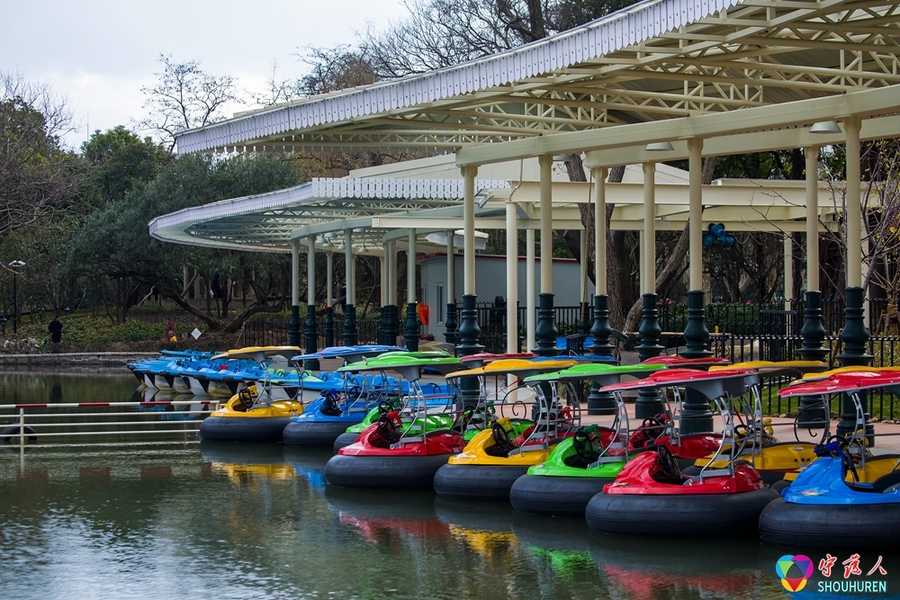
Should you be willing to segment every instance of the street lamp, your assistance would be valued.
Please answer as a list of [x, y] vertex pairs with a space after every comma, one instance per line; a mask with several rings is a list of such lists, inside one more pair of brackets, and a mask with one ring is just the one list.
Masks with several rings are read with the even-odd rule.
[[14, 307], [13, 324], [13, 333], [17, 335], [18, 308], [17, 301], [17, 280], [19, 272], [18, 269], [24, 267], [26, 263], [19, 260], [14, 260], [9, 263], [9, 267], [13, 270], [13, 303]]

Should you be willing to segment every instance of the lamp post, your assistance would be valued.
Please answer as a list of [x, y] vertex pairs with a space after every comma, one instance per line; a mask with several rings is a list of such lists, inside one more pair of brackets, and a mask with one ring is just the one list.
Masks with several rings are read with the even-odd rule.
[[14, 310], [13, 321], [13, 333], [17, 335], [18, 308], [17, 299], [17, 280], [19, 271], [17, 270], [25, 266], [25, 262], [18, 260], [14, 260], [9, 263], [9, 267], [13, 270], [13, 305]]

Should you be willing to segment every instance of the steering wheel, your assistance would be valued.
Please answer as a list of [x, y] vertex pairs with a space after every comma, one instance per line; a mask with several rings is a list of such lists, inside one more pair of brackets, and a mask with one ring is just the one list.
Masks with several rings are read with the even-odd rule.
[[395, 421], [385, 413], [377, 420], [377, 429], [381, 436], [387, 441], [392, 444], [400, 440], [401, 432]]
[[666, 424], [661, 420], [655, 417], [647, 417], [642, 421], [641, 428], [645, 430], [648, 438], [655, 439], [661, 436], [666, 428]]
[[390, 402], [386, 401], [381, 401], [378, 405], [378, 410], [381, 415], [385, 415], [390, 412], [394, 410], [394, 406]]
[[494, 421], [491, 426], [492, 436], [497, 448], [502, 452], [507, 454], [516, 448], [516, 446], [511, 439], [507, 430], [498, 421]]
[[850, 472], [853, 478], [854, 482], [859, 482], [859, 475], [849, 451], [850, 442], [847, 438], [841, 435], [832, 435], [825, 441], [825, 450], [830, 452], [833, 457], [835, 454], [834, 446], [828, 447], [829, 443], [837, 443], [837, 450], [841, 455], [841, 461], [842, 469], [845, 473]]
[[353, 385], [347, 392], [347, 397], [352, 400], [356, 400], [362, 395], [363, 391], [361, 387], [357, 385]]
[[643, 420], [641, 426], [634, 431], [630, 436], [629, 445], [634, 448], [643, 448], [654, 445], [653, 442], [659, 438], [665, 431], [665, 424], [661, 421], [653, 417], [648, 417]]
[[248, 409], [252, 407], [254, 403], [255, 399], [251, 391], [247, 388], [243, 388], [238, 392], [239, 401], [244, 407]]
[[574, 433], [572, 441], [572, 446], [576, 454], [585, 461], [592, 462], [597, 459], [599, 455], [594, 446], [592, 436], [579, 427]]
[[665, 444], [657, 447], [658, 460], [660, 467], [660, 472], [665, 478], [672, 479], [684, 479], [675, 457]]
[[321, 410], [322, 414], [330, 416], [340, 416], [342, 412], [339, 406], [338, 396], [334, 393], [330, 391], [327, 391], [322, 394], [324, 398], [322, 408]]

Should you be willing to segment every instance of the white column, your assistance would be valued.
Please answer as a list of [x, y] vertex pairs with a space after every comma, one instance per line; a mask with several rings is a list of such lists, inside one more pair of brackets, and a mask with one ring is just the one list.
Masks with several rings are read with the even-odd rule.
[[477, 167], [471, 166], [466, 166], [461, 169], [464, 181], [464, 295], [475, 295], [475, 197], [475, 177], [477, 173]]
[[552, 156], [542, 154], [539, 158], [540, 174], [540, 207], [541, 229], [541, 267], [540, 287], [541, 293], [553, 293], [552, 270], [552, 249], [553, 245], [552, 230]]
[[299, 306], [299, 300], [300, 289], [299, 282], [299, 239], [291, 239], [291, 258], [292, 256], [291, 273], [292, 280], [291, 282], [292, 306]]
[[387, 263], [388, 269], [388, 279], [387, 283], [388, 291], [388, 304], [394, 306], [398, 306], [397, 289], [397, 265], [396, 242], [392, 240], [386, 244], [388, 259]]
[[307, 239], [308, 240], [307, 261], [307, 306], [315, 306], [315, 236], [310, 235]]
[[804, 147], [806, 176], [805, 178], [806, 202], [807, 209], [806, 214], [806, 256], [807, 291], [819, 291], [818, 218], [818, 146]]
[[408, 245], [409, 247], [407, 255], [407, 304], [412, 304], [416, 302], [415, 276], [416, 258], [416, 253], [415, 249], [416, 241], [416, 234], [415, 229], [410, 229], [408, 235]]
[[655, 293], [655, 263], [656, 259], [655, 252], [655, 163], [643, 163], [644, 219], [643, 229], [644, 233], [640, 264], [642, 265], [640, 276], [640, 289], [642, 294]]
[[382, 307], [386, 305], [387, 292], [386, 287], [386, 254], [379, 257], [380, 273], [380, 295], [379, 302]]
[[860, 161], [859, 138], [860, 120], [856, 117], [848, 117], [843, 120], [846, 139], [846, 179], [847, 183], [846, 198], [846, 211], [847, 287], [862, 287], [862, 263], [861, 234], [862, 228], [860, 186]]
[[517, 321], [518, 285], [518, 243], [517, 212], [516, 203], [507, 200], [506, 207], [506, 271], [507, 325], [507, 352], [518, 352], [518, 333], [516, 325]]
[[595, 278], [597, 295], [606, 295], [608, 290], [606, 256], [607, 235], [606, 218], [606, 195], [605, 180], [607, 176], [607, 169], [600, 167], [592, 167], [591, 172], [594, 183], [595, 248], [594, 258], [595, 262]]
[[530, 349], [536, 347], [536, 340], [534, 331], [536, 326], [536, 312], [535, 259], [535, 233], [534, 229], [530, 228], [526, 230], [526, 292], [527, 296], [526, 303], [526, 347]]
[[327, 306], [331, 307], [334, 296], [333, 287], [333, 252], [329, 251], [326, 254], [327, 273], [326, 290]]
[[355, 306], [355, 275], [354, 262], [351, 245], [352, 241], [351, 230], [347, 229], [344, 231], [345, 253], [346, 296], [347, 294], [346, 304]]
[[793, 264], [792, 239], [790, 233], [784, 235], [783, 257], [784, 273], [784, 310], [790, 310], [791, 306], [790, 302], [793, 298], [793, 289], [794, 285], [793, 270]]
[[587, 301], [587, 266], [588, 262], [586, 254], [587, 254], [587, 231], [583, 228], [580, 232], [580, 254], [581, 258], [580, 263], [580, 302], [583, 303]]
[[689, 156], [689, 291], [702, 290], [702, 232], [703, 228], [702, 219], [702, 153], [703, 139], [689, 138], [687, 141]]
[[446, 296], [446, 302], [449, 304], [455, 302], [455, 254], [453, 241], [454, 239], [454, 231], [450, 229], [447, 233], [448, 238], [447, 245], [447, 273]]

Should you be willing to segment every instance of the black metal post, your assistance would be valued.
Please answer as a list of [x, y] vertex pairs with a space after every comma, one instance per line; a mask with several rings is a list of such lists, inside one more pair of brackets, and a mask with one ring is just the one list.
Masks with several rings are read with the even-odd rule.
[[356, 316], [355, 305], [345, 304], [345, 314], [343, 338], [344, 344], [346, 346], [354, 346], [358, 344], [357, 318]]
[[397, 305], [388, 305], [384, 308], [386, 309], [385, 318], [385, 343], [389, 345], [396, 345], [399, 332], [399, 311]]
[[[643, 304], [642, 317], [638, 332], [640, 336], [640, 343], [636, 348], [641, 361], [660, 355], [665, 348], [659, 344], [661, 329], [658, 321], [657, 298], [656, 293], [647, 293], [642, 295]], [[657, 390], [640, 390], [635, 403], [635, 415], [637, 419], [643, 419], [660, 414], [664, 407]]]
[[[463, 294], [462, 299], [462, 307], [459, 334], [460, 342], [456, 349], [458, 357], [480, 353], [485, 347], [478, 342], [481, 332], [478, 323], [476, 301], [478, 297], [474, 294]], [[473, 408], [477, 406], [480, 394], [479, 382], [477, 377], [463, 377], [460, 381], [461, 404], [463, 409]]]
[[[611, 356], [615, 348], [610, 342], [612, 331], [609, 322], [608, 295], [594, 295], [593, 324], [590, 331], [593, 340], [593, 344], [590, 349], [594, 355], [605, 356]], [[613, 392], [599, 392], [599, 384], [593, 383], [587, 399], [587, 409], [589, 415], [607, 415], [616, 414], [617, 410], [615, 398]]]
[[[704, 358], [712, 356], [712, 352], [708, 349], [709, 335], [705, 319], [704, 294], [702, 290], [687, 291], [688, 301], [688, 319], [684, 334], [686, 349], [680, 355], [685, 358]], [[685, 434], [709, 432], [713, 431], [713, 415], [710, 405], [710, 400], [700, 393], [689, 388], [685, 393], [685, 399], [682, 412], [681, 431]]]
[[290, 346], [300, 346], [301, 340], [299, 305], [291, 305], [291, 314], [288, 327], [289, 339]]
[[[307, 305], [306, 328], [305, 332], [306, 340], [306, 346], [305, 350], [307, 354], [312, 354], [318, 351], [317, 337], [318, 337], [317, 331], [316, 308], [314, 304]], [[314, 359], [305, 361], [304, 368], [308, 370], [319, 370], [319, 361]]]
[[419, 345], [419, 323], [417, 313], [417, 303], [413, 302], [407, 304], [407, 315], [405, 325], [405, 339], [407, 349], [412, 352], [418, 351]]
[[325, 347], [330, 347], [334, 346], [335, 323], [334, 318], [334, 312], [333, 308], [330, 304], [326, 309], [325, 317], [324, 336], [324, 341]]
[[447, 314], [444, 322], [445, 326], [445, 342], [456, 345], [455, 344], [459, 343], [459, 337], [457, 329], [457, 307], [455, 302], [446, 304]]
[[559, 352], [556, 347], [556, 342], [559, 332], [555, 323], [554, 298], [554, 294], [550, 293], [541, 293], [539, 296], [539, 306], [537, 323], [535, 329], [536, 343], [536, 347], [533, 351], [540, 356], [557, 356]]
[[589, 303], [585, 302], [579, 303], [580, 311], [580, 318], [577, 326], [579, 334], [587, 336], [590, 332], [592, 324], [588, 317], [591, 311], [591, 307]]
[[[846, 294], [845, 323], [840, 337], [845, 351], [836, 358], [842, 366], [862, 366], [869, 365], [874, 357], [866, 352], [869, 333], [865, 326], [863, 315], [864, 290], [860, 287], [847, 287]], [[837, 427], [837, 434], [846, 436], [856, 429], [856, 412], [854, 403], [849, 395], [843, 394], [841, 419]], [[860, 392], [859, 397], [864, 415], [865, 432], [870, 444], [874, 446], [874, 427], [871, 422], [867, 404], [867, 396], [865, 392]]]
[[[827, 334], [822, 320], [821, 291], [806, 291], [806, 297], [804, 315], [804, 323], [801, 329], [802, 347], [797, 351], [803, 360], [814, 361], [823, 361], [830, 350], [822, 345]], [[808, 429], [824, 429], [827, 425], [827, 413], [825, 405], [826, 400], [825, 396], [802, 396], [799, 402], [798, 426]]]

